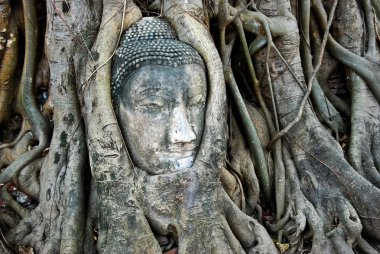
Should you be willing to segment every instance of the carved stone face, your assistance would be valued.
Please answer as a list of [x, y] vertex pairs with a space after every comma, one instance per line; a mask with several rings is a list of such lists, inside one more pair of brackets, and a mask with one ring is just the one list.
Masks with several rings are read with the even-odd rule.
[[192, 167], [203, 133], [207, 84], [205, 71], [199, 64], [188, 64], [177, 67], [154, 65], [144, 66], [134, 72], [127, 80], [121, 92], [119, 107], [119, 121], [134, 164], [151, 174], [159, 174], [171, 172], [176, 169]]

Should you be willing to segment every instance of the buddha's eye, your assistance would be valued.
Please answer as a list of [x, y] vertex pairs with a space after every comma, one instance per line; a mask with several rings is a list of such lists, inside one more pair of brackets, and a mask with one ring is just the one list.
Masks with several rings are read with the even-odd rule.
[[165, 106], [165, 103], [163, 99], [155, 96], [154, 98], [147, 98], [142, 100], [138, 102], [137, 107], [138, 110], [141, 110], [146, 113], [157, 113], [162, 112]]
[[190, 98], [188, 104], [191, 107], [202, 107], [205, 103], [205, 97], [201, 94], [197, 94], [199, 95], [196, 95]]
[[154, 102], [149, 102], [151, 103], [146, 103], [140, 106], [143, 108], [150, 111], [157, 112], [161, 111], [163, 109], [164, 105], [162, 103]]

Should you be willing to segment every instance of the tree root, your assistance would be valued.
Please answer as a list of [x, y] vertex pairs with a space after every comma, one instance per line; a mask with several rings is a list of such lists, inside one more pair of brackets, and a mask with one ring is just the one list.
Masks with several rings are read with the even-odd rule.
[[[99, 215], [99, 235], [97, 247], [99, 252], [108, 253], [136, 253], [143, 250], [147, 251], [160, 252], [160, 248], [142, 212], [138, 208], [134, 193], [135, 168], [130, 158], [114, 113], [110, 93], [111, 69], [111, 59], [116, 48], [124, 25], [128, 27], [141, 18], [141, 11], [124, 13], [119, 11], [135, 7], [133, 1], [108, 0], [103, 2], [103, 12], [99, 32], [88, 56], [75, 67], [80, 68], [80, 89], [83, 106], [83, 115], [86, 128], [86, 133], [92, 174], [96, 182], [98, 198]], [[94, 62], [91, 58], [91, 54], [95, 52], [100, 56]], [[137, 237], [137, 242], [132, 240]]]
[[[22, 219], [19, 224], [7, 233], [6, 239], [15, 247], [24, 246], [30, 247], [37, 253], [83, 253], [84, 215], [84, 178], [83, 173], [86, 167], [84, 129], [81, 119], [75, 84], [72, 58], [69, 62], [65, 56], [72, 53], [72, 47], [78, 50], [82, 48], [62, 41], [55, 29], [60, 29], [59, 22], [52, 19], [57, 17], [53, 11], [53, 2], [47, 2], [48, 14], [53, 16], [48, 16], [47, 21], [48, 25], [46, 38], [48, 47], [46, 48], [50, 71], [50, 94], [54, 103], [54, 130], [48, 155], [43, 159], [32, 160], [20, 173], [14, 182], [19, 182], [26, 191], [38, 196], [39, 204], [28, 216]], [[34, 121], [40, 119], [33, 114], [38, 110], [38, 115], [42, 117], [37, 105], [34, 111], [25, 115], [33, 118], [33, 131], [39, 142], [39, 147], [43, 146], [48, 134], [48, 129], [44, 129], [44, 121], [36, 125]], [[60, 50], [58, 54], [55, 47], [58, 41], [63, 43], [67, 50]], [[76, 43], [70, 36], [64, 36], [68, 41]], [[35, 179], [39, 179], [40, 186], [36, 185]], [[44, 134], [39, 135], [39, 131], [44, 132]], [[39, 172], [40, 164], [44, 161]], [[77, 10], [74, 6], [71, 10]], [[33, 16], [29, 19], [33, 22]], [[55, 26], [51, 28], [53, 21]], [[26, 10], [33, 11], [31, 8]], [[56, 61], [57, 56], [60, 60]], [[30, 181], [31, 185], [27, 186]], [[35, 148], [29, 152], [33, 152]]]
[[360, 237], [357, 242], [357, 248], [362, 252], [366, 254], [378, 254], [378, 251], [371, 246], [368, 242], [361, 237]]
[[[328, 99], [340, 113], [346, 117], [351, 117], [351, 109], [349, 105], [343, 100], [333, 93], [328, 86], [328, 80], [330, 76], [333, 72], [338, 66], [338, 61], [331, 57], [327, 50], [324, 54], [323, 63], [317, 75], [317, 79], [324, 93]], [[321, 40], [318, 35], [318, 30], [317, 25], [314, 19], [311, 19], [310, 23], [311, 27], [311, 33], [317, 36], [312, 36], [313, 42], [311, 45], [314, 45], [313, 50], [319, 51], [317, 50], [320, 48]]]
[[2, 1], [0, 4], [0, 34], [1, 38], [0, 43], [0, 59], [2, 58], [6, 47], [8, 34], [8, 30], [11, 16], [11, 7], [9, 1]]
[[22, 109], [23, 121], [28, 120], [31, 124], [33, 133], [39, 143], [36, 147], [20, 156], [10, 165], [0, 173], [0, 183], [8, 183], [22, 168], [42, 154], [42, 153], [48, 145], [49, 128], [45, 119], [40, 112], [33, 95], [33, 89], [37, 40], [37, 21], [34, 1], [27, 1], [23, 1], [25, 26], [25, 36], [26, 40], [25, 45], [25, 56], [22, 76], [21, 78], [19, 92], [21, 107]]
[[15, 86], [14, 81], [14, 75], [17, 67], [18, 51], [18, 37], [16, 24], [13, 16], [11, 16], [11, 8], [7, 2], [1, 4], [0, 19], [0, 30], [1, 28], [0, 37], [0, 57], [1, 61], [0, 70], [0, 126], [3, 126], [8, 120], [11, 114], [11, 110], [13, 101], [13, 95]]
[[27, 134], [23, 135], [19, 142], [11, 149], [9, 148], [4, 148], [0, 150], [0, 169], [4, 167], [4, 166], [8, 166], [15, 161], [18, 157], [27, 152], [31, 149], [30, 148], [35, 140], [31, 133], [25, 133]]
[[[378, 131], [380, 127], [380, 105], [365, 82], [356, 73], [351, 70], [347, 70], [346, 73], [349, 78], [349, 82], [352, 101], [351, 130], [351, 135], [348, 153], [348, 159], [350, 163], [361, 175], [367, 179], [377, 187], [380, 188], [380, 175], [374, 161], [374, 155], [380, 151], [380, 147], [375, 145], [372, 149], [375, 140], [378, 135]], [[347, 27], [346, 24], [352, 21], [347, 19], [341, 19], [336, 22], [336, 30], [340, 43], [354, 53], [361, 55], [373, 56], [377, 55], [376, 48], [373, 48], [373, 33], [369, 27], [367, 48], [360, 40], [364, 35], [364, 29], [361, 22], [354, 22], [355, 25]], [[355, 1], [351, 2], [347, 1], [339, 4], [338, 12], [343, 13], [349, 12], [351, 17], [359, 20], [361, 16], [359, 6]], [[363, 13], [366, 17], [372, 14], [367, 12]], [[364, 7], [368, 8], [368, 0]], [[364, 53], [364, 48], [366, 48], [366, 52]]]
[[[312, 58], [310, 46], [310, 33], [309, 29], [310, 25], [310, 1], [301, 1], [301, 13], [300, 32], [303, 36], [304, 39], [300, 41], [301, 45], [301, 57], [304, 71], [305, 75], [305, 80], [308, 84], [313, 77], [311, 94], [310, 94], [313, 106], [316, 111], [318, 116], [321, 120], [321, 122], [328, 126], [337, 136], [341, 133], [346, 132], [346, 128], [342, 119], [337, 111], [331, 103], [327, 99], [323, 93], [317, 78], [315, 78], [316, 76], [312, 62]], [[318, 56], [323, 56], [318, 58], [316, 66], [320, 68], [323, 62], [323, 58], [324, 46], [323, 41], [319, 48]]]
[[[292, 253], [302, 249], [304, 239], [311, 238], [313, 243], [311, 253], [328, 253], [331, 249], [327, 243], [327, 239], [323, 230], [323, 222], [322, 220], [313, 206], [305, 197], [301, 190], [297, 172], [294, 164], [287, 149], [284, 147], [283, 152], [286, 167], [287, 191], [286, 196], [287, 202], [291, 208], [291, 212], [290, 214], [291, 220], [284, 227], [284, 236], [288, 239], [290, 246], [289, 252]], [[308, 225], [309, 235], [306, 231]]]
[[[258, 172], [257, 173], [260, 180], [260, 185], [266, 201], [270, 203], [271, 197], [271, 187], [267, 165], [262, 147], [256, 130], [253, 124], [237, 85], [231, 66], [231, 57], [230, 57], [234, 43], [234, 38], [228, 45], [225, 36], [226, 26], [234, 19], [229, 16], [228, 4], [221, 13], [219, 18], [221, 24], [219, 29], [220, 31], [221, 49], [222, 59], [224, 67], [224, 73], [225, 79], [239, 113], [239, 118], [243, 123], [245, 135], [247, 135], [250, 142], [247, 144], [250, 152], [251, 158]], [[252, 67], [251, 69], [251, 75], [253, 80], [257, 80]], [[243, 35], [241, 23], [240, 21], [239, 31], [241, 35]], [[250, 59], [247, 46], [245, 42], [246, 54]], [[248, 63], [252, 65], [252, 61]]]
[[11, 228], [15, 227], [17, 224], [17, 219], [16, 219], [12, 216], [4, 212], [2, 213], [0, 213], [1, 229], [5, 231], [2, 232], [6, 232]]
[[24, 218], [28, 217], [30, 212], [15, 201], [8, 191], [10, 185], [9, 183], [5, 185], [4, 185], [2, 189], [1, 190], [1, 198], [6, 202], [7, 206], [13, 210], [21, 219]]
[[380, 188], [380, 176], [379, 172], [380, 168], [376, 163], [376, 155], [380, 153], [380, 147], [378, 143], [378, 131], [380, 127], [380, 105], [373, 97], [371, 93], [360, 78], [355, 74], [351, 72], [350, 79], [353, 100], [351, 123], [351, 135], [348, 156], [350, 163], [358, 172], [372, 183], [378, 188]]
[[[238, 128], [235, 118], [231, 116], [230, 123], [230, 135], [228, 143], [228, 148], [231, 152], [230, 151], [229, 157], [230, 165], [238, 175], [244, 187], [245, 195], [247, 202], [252, 210], [254, 210], [257, 204], [259, 197], [259, 185], [251, 158], [246, 146], [243, 136]], [[259, 111], [252, 106], [248, 104], [246, 106], [250, 117], [258, 133], [259, 138], [264, 148], [269, 141], [269, 131], [265, 128], [266, 124], [265, 120], [260, 111]]]
[[[82, 241], [84, 225], [84, 206], [83, 187], [81, 187], [82, 177], [84, 167], [83, 157], [84, 148], [83, 131], [77, 131], [74, 135], [73, 140], [71, 145], [67, 147], [67, 156], [63, 155], [59, 162], [57, 162], [55, 153], [51, 152], [46, 159], [41, 170], [40, 178], [43, 183], [39, 197], [40, 202], [37, 208], [31, 211], [28, 215], [23, 217], [19, 224], [7, 233], [6, 239], [15, 246], [30, 246], [38, 253], [51, 253], [57, 251], [69, 253], [81, 253], [83, 250]], [[51, 147], [52, 150], [60, 150], [55, 147]], [[18, 210], [13, 205], [12, 210]], [[68, 162], [65, 158], [71, 158]], [[56, 135], [53, 140], [58, 136]]]
[[[242, 247], [249, 253], [257, 251], [261, 253], [277, 253], [274, 244], [264, 228], [255, 220], [244, 214], [231, 200], [221, 187], [219, 182], [205, 181], [207, 165], [195, 163], [193, 167], [176, 173], [153, 176], [146, 176], [141, 180], [143, 187], [141, 198], [142, 210], [146, 211], [149, 223], [153, 231], [160, 235], [172, 235], [178, 244], [180, 253], [195, 253], [204, 252], [217, 253], [221, 251], [225, 253], [243, 253]], [[224, 222], [224, 215], [228, 225]]]
[[[379, 199], [380, 192], [353, 170], [344, 158], [343, 153], [338, 144], [321, 125], [313, 113], [309, 105], [306, 105], [304, 113], [298, 123], [288, 131], [286, 142], [291, 152], [291, 158], [294, 162], [300, 178], [300, 184], [303, 195], [299, 197], [299, 202], [295, 205], [300, 206], [294, 211], [301, 211], [299, 219], [299, 226], [294, 227], [295, 222], [285, 226], [285, 235], [291, 238], [294, 233], [295, 237], [292, 241], [293, 246], [302, 241], [296, 237], [300, 233], [295, 233], [299, 227], [299, 232], [304, 230], [304, 221], [306, 216], [309, 227], [313, 232], [313, 250], [319, 250], [314, 253], [330, 253], [335, 250], [340, 251], [344, 248], [352, 249], [353, 243], [359, 236], [361, 224], [364, 232], [378, 238], [380, 228], [378, 223], [380, 212], [380, 207], [367, 199]], [[273, 54], [269, 57], [272, 65], [277, 67], [271, 69], [271, 75], [276, 78], [273, 81], [273, 89], [278, 111], [280, 124], [285, 127], [292, 121], [297, 113], [304, 95], [302, 90], [298, 85], [293, 76], [287, 69], [281, 58]], [[302, 74], [298, 50], [298, 36], [290, 32], [282, 36], [281, 40], [275, 41], [276, 45], [292, 66], [296, 73]], [[258, 73], [265, 72], [266, 59], [264, 53], [257, 52]], [[341, 225], [336, 233], [328, 234], [328, 232], [334, 232], [329, 219], [334, 216], [340, 216]], [[323, 205], [325, 199], [339, 201], [338, 207]], [[262, 88], [270, 95], [268, 84]], [[368, 194], [363, 198], [363, 190]], [[341, 237], [348, 236], [348, 241]], [[268, 95], [267, 101], [272, 100]], [[344, 209], [339, 213], [339, 208]], [[340, 197], [335, 200], [335, 196]], [[351, 207], [355, 207], [356, 211]]]
[[[298, 112], [295, 118], [284, 128], [274, 137], [273, 137], [271, 142], [272, 144], [286, 134], [296, 123], [300, 121], [305, 108], [306, 103], [309, 96], [312, 90], [313, 84], [315, 78], [319, 68], [322, 63], [322, 59], [323, 55], [321, 54], [318, 58], [318, 62], [316, 67], [311, 75], [307, 85], [307, 90], [303, 98], [299, 107]], [[327, 27], [324, 36], [322, 44], [322, 52], [324, 51], [328, 36], [329, 32], [329, 29], [332, 23], [336, 6], [337, 4], [337, 0], [335, 0], [327, 23]]]
[[[380, 102], [380, 89], [377, 85], [379, 79], [380, 81], [380, 68], [378, 64], [366, 59], [359, 56], [346, 49], [334, 40], [330, 34], [329, 36], [327, 46], [327, 48], [332, 56], [333, 56], [346, 66], [350, 68], [363, 78], [363, 79], [367, 84], [369, 88], [378, 102]], [[313, 7], [320, 25], [325, 29], [326, 27], [326, 22], [327, 18], [322, 4], [320, 0], [313, 0]]]
[[242, 210], [245, 212], [246, 210], [246, 204], [244, 192], [242, 184], [239, 175], [235, 172], [237, 171], [227, 160], [228, 169], [224, 168], [222, 168], [220, 178], [220, 180], [224, 189], [233, 202]]
[[265, 228], [261, 225], [254, 219], [248, 217], [239, 210], [231, 201], [228, 196], [224, 193], [224, 197], [222, 198], [224, 206], [224, 214], [233, 233], [244, 247], [247, 253], [276, 253], [277, 251], [274, 246], [272, 240], [269, 236]]
[[[28, 120], [23, 119], [23, 120], [22, 124], [21, 129], [16, 138], [12, 142], [0, 145], [0, 150], [3, 149], [7, 148], [11, 148], [17, 145], [17, 144], [25, 135], [27, 133], [31, 131], [31, 126]], [[31, 134], [32, 136], [34, 135], [32, 134]]]
[[[244, 33], [244, 28], [257, 35], [251, 49], [257, 56], [258, 73], [268, 78], [260, 84], [266, 101], [274, 111], [273, 120], [265, 104], [251, 59], [247, 60], [257, 97], [264, 111], [270, 134], [273, 138], [280, 128], [295, 124], [286, 133], [283, 140], [274, 144], [274, 178], [267, 167], [271, 165], [271, 160], [251, 154], [266, 175], [258, 180], [241, 137], [235, 145], [231, 139], [230, 147], [237, 146], [240, 153], [231, 155], [229, 166], [233, 173], [219, 172], [225, 156], [226, 136], [223, 68], [241, 114], [252, 132], [257, 127], [238, 90], [225, 49], [233, 44], [222, 35], [222, 63], [207, 30], [205, 17], [187, 5], [165, 4], [163, 15], [168, 18], [177, 31], [179, 37], [200, 51], [206, 62], [211, 83], [209, 93], [211, 100], [207, 107], [205, 137], [193, 168], [167, 175], [147, 176], [134, 166], [130, 159], [112, 110], [109, 93], [110, 63], [120, 33], [141, 17], [141, 13], [131, 0], [103, 0], [103, 6], [97, 5], [97, 16], [103, 10], [102, 24], [95, 45], [91, 46], [94, 36], [87, 31], [79, 43], [75, 43], [66, 23], [73, 24], [76, 16], [69, 11], [63, 20], [54, 2], [47, 2], [49, 10], [47, 40], [50, 44], [49, 66], [52, 72], [51, 93], [54, 104], [54, 124], [53, 141], [47, 157], [38, 159], [48, 142], [46, 122], [40, 124], [32, 119], [45, 120], [33, 109], [27, 113], [26, 91], [22, 97], [23, 131], [31, 130], [39, 145], [30, 151], [26, 151], [32, 138], [23, 132], [15, 142], [0, 146], [0, 152], [11, 158], [5, 163], [10, 165], [0, 176], [3, 181], [13, 180], [24, 191], [36, 197], [39, 193], [40, 205], [34, 210], [26, 214], [3, 188], [2, 194], [19, 217], [23, 217], [18, 225], [14, 227], [18, 220], [6, 214], [0, 214], [0, 226], [8, 232], [7, 239], [15, 246], [25, 245], [40, 253], [81, 253], [84, 249], [96, 252], [93, 238], [94, 216], [88, 215], [86, 240], [83, 245], [84, 215], [83, 171], [85, 160], [84, 127], [80, 122], [75, 86], [74, 73], [82, 74], [83, 109], [92, 171], [98, 196], [91, 196], [98, 200], [100, 232], [98, 246], [99, 252], [127, 253], [152, 251], [160, 253], [160, 247], [153, 234], [169, 235], [177, 241], [177, 252], [277, 253], [276, 248], [264, 227], [238, 209], [223, 189], [219, 179], [231, 186], [240, 191], [239, 202], [244, 211], [246, 200], [251, 209], [262, 210], [259, 204], [259, 184], [270, 187], [263, 191], [268, 202], [272, 201], [271, 179], [275, 179], [274, 188], [276, 192], [276, 222], [268, 228], [278, 233], [279, 240], [283, 235], [289, 241], [290, 253], [302, 250], [304, 239], [313, 239], [311, 253], [351, 253], [354, 245], [371, 254], [374, 250], [361, 237], [362, 230], [379, 240], [380, 206], [372, 200], [380, 199], [380, 191], [353, 170], [346, 161], [339, 145], [317, 120], [306, 98], [298, 47], [299, 34], [294, 30], [295, 20], [287, 10], [288, 1], [261, 1], [263, 12], [279, 13], [280, 17], [268, 18], [261, 13], [251, 22], [240, 18], [250, 11], [226, 8], [226, 24], [235, 22], [247, 59], [250, 53]], [[373, 158], [360, 157], [358, 164], [366, 166], [370, 162], [373, 173], [380, 168], [380, 139], [375, 134], [379, 127], [377, 123], [367, 136], [359, 136], [366, 145], [361, 143], [362, 153], [371, 154]], [[256, 150], [270, 158], [263, 148], [267, 143], [258, 133], [254, 135]], [[82, 35], [84, 28], [74, 27], [74, 33]], [[315, 73], [311, 73], [308, 80], [310, 90]], [[91, 20], [90, 10], [86, 8], [86, 19]], [[87, 24], [93, 31], [98, 29], [97, 25]], [[85, 51], [89, 56], [85, 59], [79, 59]], [[298, 112], [302, 112], [298, 120], [292, 123]], [[194, 5], [202, 5], [202, 1], [195, 0]], [[260, 49], [267, 44], [266, 54]], [[368, 111], [366, 116], [379, 116]], [[271, 40], [275, 34], [281, 41]], [[375, 100], [373, 109], [379, 111]], [[83, 61], [87, 61], [83, 75]], [[352, 110], [352, 121], [357, 113]], [[38, 176], [43, 184], [37, 185]], [[53, 50], [64, 47], [59, 53]], [[353, 132], [361, 129], [355, 125]], [[330, 124], [331, 128], [336, 129], [336, 125]], [[55, 34], [62, 37], [48, 37]], [[380, 182], [374, 177], [373, 183]]]
[[[255, 164], [256, 165], [261, 165], [260, 170], [257, 171], [261, 183], [261, 187], [265, 189], [264, 194], [268, 203], [270, 199], [270, 191], [271, 187], [270, 186], [269, 173], [267, 168], [263, 150], [262, 146], [255, 128], [250, 117], [245, 104], [241, 96], [233, 77], [226, 81], [230, 84], [231, 92], [234, 96], [237, 106], [240, 110], [240, 116], [241, 120], [245, 123], [243, 126], [247, 126], [247, 129], [244, 130], [249, 137], [250, 142], [248, 144], [249, 149], [251, 157]], [[226, 76], [233, 75], [231, 69], [229, 74], [226, 73]], [[257, 153], [258, 150], [261, 153]]]
[[34, 161], [21, 170], [17, 177], [14, 178], [13, 182], [17, 188], [21, 190], [23, 192], [35, 198], [37, 198], [39, 194], [40, 188], [40, 184], [38, 179], [39, 177], [40, 170], [44, 161], [44, 158], [39, 158]]

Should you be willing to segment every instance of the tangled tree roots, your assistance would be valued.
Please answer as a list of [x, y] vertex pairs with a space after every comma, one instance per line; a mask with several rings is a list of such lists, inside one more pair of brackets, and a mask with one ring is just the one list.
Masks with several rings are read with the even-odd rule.
[[[130, 0], [78, 1], [5, 1], [0, 1], [0, 184], [0, 225], [3, 248], [18, 253], [133, 253], [150, 251], [154, 253], [265, 253], [309, 251], [313, 253], [353, 253], [357, 248], [364, 253], [376, 253], [380, 239], [380, 138], [379, 84], [380, 80], [380, 6], [376, 0], [323, 1], [319, 0], [221, 1], [134, 1]], [[171, 25], [180, 39], [195, 48], [204, 59], [208, 76], [208, 98], [203, 139], [193, 167], [168, 174], [151, 176], [133, 165], [114, 113], [110, 93], [112, 58], [122, 33], [145, 15], [163, 16]], [[340, 81], [352, 98], [341, 98], [329, 88], [329, 77], [338, 64], [343, 65], [347, 81]], [[41, 84], [49, 94], [38, 98]]]

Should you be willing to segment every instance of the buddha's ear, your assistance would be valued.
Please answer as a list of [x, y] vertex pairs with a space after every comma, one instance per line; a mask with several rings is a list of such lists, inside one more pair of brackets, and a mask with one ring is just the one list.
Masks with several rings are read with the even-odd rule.
[[202, 140], [196, 160], [211, 164], [214, 172], [218, 175], [225, 157], [227, 139], [226, 108], [226, 97], [225, 82], [223, 72], [222, 63], [208, 28], [192, 15], [188, 14], [194, 12], [194, 10], [187, 10], [190, 5], [180, 6], [174, 5], [166, 9], [164, 16], [170, 23], [176, 32], [179, 39], [184, 42], [190, 45], [198, 51], [204, 60], [207, 69], [208, 83], [208, 98], [205, 119], [205, 126]]

